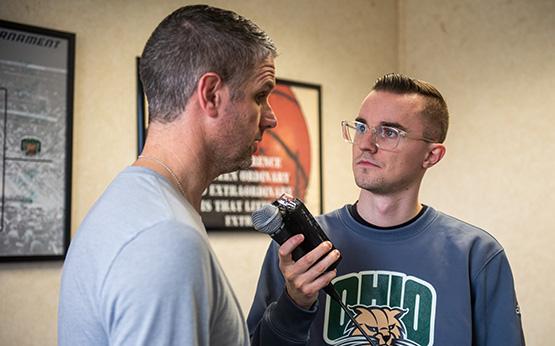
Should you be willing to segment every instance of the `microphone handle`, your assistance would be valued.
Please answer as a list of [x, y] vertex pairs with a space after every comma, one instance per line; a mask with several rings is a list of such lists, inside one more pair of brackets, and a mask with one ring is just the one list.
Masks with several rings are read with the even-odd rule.
[[[325, 241], [329, 241], [329, 239], [318, 223], [303, 203], [299, 200], [295, 198], [295, 206], [293, 209], [289, 209], [283, 216], [283, 223], [282, 227], [291, 237], [295, 234], [302, 233], [304, 236], [304, 240], [292, 253], [294, 261], [296, 261]], [[341, 256], [325, 270], [328, 271], [335, 269], [343, 257]], [[333, 246], [330, 251], [336, 249]]]
[[283, 225], [283, 223], [280, 228], [275, 232], [271, 234], [270, 235], [272, 239], [276, 241], [279, 245], [281, 245], [286, 241], [293, 235], [288, 233], [286, 229], [284, 229]]

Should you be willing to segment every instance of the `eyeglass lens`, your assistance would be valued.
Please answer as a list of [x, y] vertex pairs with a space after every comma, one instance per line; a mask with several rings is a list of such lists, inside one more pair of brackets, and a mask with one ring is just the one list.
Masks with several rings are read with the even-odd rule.
[[361, 123], [350, 123], [344, 126], [346, 133], [343, 134], [346, 135], [346, 140], [352, 143], [357, 143], [362, 140], [365, 140], [367, 134], [370, 134], [372, 143], [378, 146], [380, 149], [391, 150], [396, 148], [400, 139], [400, 134], [398, 130], [392, 127], [382, 126], [378, 126], [374, 128], [370, 128], [366, 125]]

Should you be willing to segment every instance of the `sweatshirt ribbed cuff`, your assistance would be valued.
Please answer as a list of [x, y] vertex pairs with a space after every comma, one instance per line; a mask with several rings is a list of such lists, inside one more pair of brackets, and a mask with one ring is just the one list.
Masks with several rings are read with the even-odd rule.
[[271, 308], [267, 312], [266, 318], [274, 330], [288, 339], [297, 340], [308, 340], [309, 330], [314, 319], [318, 308], [318, 303], [315, 303], [309, 310], [303, 309], [296, 305], [284, 290], [284, 291], [276, 302], [272, 304]]

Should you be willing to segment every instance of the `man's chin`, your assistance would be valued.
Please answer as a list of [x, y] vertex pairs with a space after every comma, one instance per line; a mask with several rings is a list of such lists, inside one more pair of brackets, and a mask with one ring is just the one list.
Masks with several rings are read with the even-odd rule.
[[253, 160], [251, 155], [247, 156], [249, 157], [244, 158], [241, 160], [236, 160], [234, 164], [230, 164], [224, 168], [223, 167], [223, 171], [219, 174], [234, 172], [235, 171], [247, 169], [252, 166], [252, 162]]
[[239, 165], [239, 168], [237, 169], [249, 169], [247, 168], [251, 167], [253, 161], [252, 156], [253, 155], [249, 155], [248, 158], [244, 159]]
[[381, 195], [386, 193], [388, 189], [382, 179], [375, 180], [363, 179], [362, 179], [355, 177], [355, 182], [358, 187], [363, 190], [365, 190], [374, 194]]

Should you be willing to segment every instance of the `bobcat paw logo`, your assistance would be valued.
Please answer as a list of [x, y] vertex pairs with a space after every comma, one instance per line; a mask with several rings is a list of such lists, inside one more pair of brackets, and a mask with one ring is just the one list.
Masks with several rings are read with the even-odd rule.
[[[400, 308], [380, 307], [369, 307], [361, 305], [350, 306], [355, 315], [355, 319], [361, 326], [364, 331], [373, 341], [372, 346], [401, 346], [418, 345], [410, 340], [405, 339], [406, 335], [404, 325], [400, 318], [408, 311]], [[342, 346], [368, 345], [368, 341], [363, 337], [361, 332], [351, 322], [346, 326], [345, 333], [349, 335], [339, 344]]]

